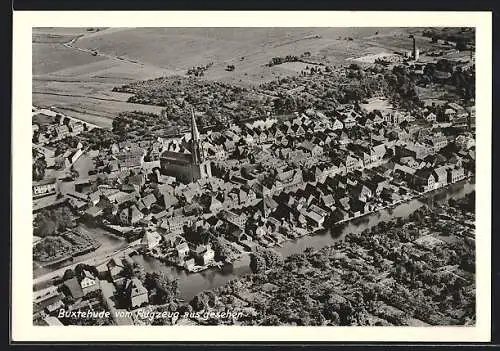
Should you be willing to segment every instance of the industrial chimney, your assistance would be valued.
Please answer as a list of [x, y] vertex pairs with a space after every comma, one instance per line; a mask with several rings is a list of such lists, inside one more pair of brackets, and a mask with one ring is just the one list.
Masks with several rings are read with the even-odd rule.
[[418, 60], [419, 53], [418, 53], [416, 45], [416, 40], [414, 35], [409, 35], [409, 39], [410, 37], [413, 41], [412, 57], [415, 61]]

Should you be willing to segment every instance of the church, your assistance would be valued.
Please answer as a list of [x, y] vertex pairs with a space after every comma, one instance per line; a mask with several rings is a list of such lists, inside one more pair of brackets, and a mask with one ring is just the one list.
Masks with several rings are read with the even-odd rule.
[[181, 182], [186, 183], [194, 182], [202, 178], [207, 178], [212, 176], [210, 162], [204, 160], [199, 132], [196, 123], [196, 122], [193, 110], [191, 113], [191, 138], [189, 146], [189, 149], [184, 152], [168, 151], [163, 152], [160, 158], [161, 173], [165, 175], [174, 177]]

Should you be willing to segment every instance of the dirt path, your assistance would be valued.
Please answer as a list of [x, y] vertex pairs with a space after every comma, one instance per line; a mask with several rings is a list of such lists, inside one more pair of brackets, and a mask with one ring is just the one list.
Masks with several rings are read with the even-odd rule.
[[68, 42], [63, 44], [65, 47], [82, 52], [95, 56], [103, 57], [108, 59], [130, 63], [139, 66], [143, 68], [145, 67], [149, 67], [157, 69], [161, 69], [159, 67], [134, 60], [128, 59], [124, 57], [107, 54], [99, 51], [78, 47], [76, 44], [79, 39], [84, 38], [92, 37], [100, 35], [103, 33], [107, 33], [126, 30], [128, 28], [111, 28], [89, 34], [85, 34], [77, 37]]

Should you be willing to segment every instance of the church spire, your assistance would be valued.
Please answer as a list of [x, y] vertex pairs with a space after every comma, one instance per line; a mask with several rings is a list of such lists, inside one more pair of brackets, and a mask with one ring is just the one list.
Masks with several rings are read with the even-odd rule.
[[194, 164], [198, 164], [202, 161], [200, 146], [200, 134], [197, 127], [196, 122], [195, 116], [193, 107], [192, 109], [191, 107], [191, 126], [192, 146], [192, 150], [193, 160]]
[[191, 107], [191, 132], [193, 141], [199, 142], [200, 138], [200, 135], [197, 127], [196, 122], [194, 111], [193, 107], [192, 109]]

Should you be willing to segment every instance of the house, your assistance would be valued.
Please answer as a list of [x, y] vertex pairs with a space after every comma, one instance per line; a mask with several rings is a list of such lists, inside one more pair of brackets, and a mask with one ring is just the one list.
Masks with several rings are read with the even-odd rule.
[[33, 312], [36, 313], [44, 311], [48, 313], [52, 313], [46, 311], [51, 311], [53, 306], [60, 305], [62, 297], [58, 290], [58, 286], [50, 286], [50, 287], [40, 290], [32, 292], [34, 296], [33, 303]]
[[405, 157], [410, 156], [415, 158], [416, 159], [425, 159], [430, 153], [429, 151], [430, 147], [426, 147], [420, 144], [409, 144], [404, 146], [398, 145], [395, 146], [396, 155], [399, 157]]
[[70, 152], [66, 155], [65, 154], [64, 163], [66, 168], [68, 168], [72, 166], [83, 154], [83, 150], [81, 149], [77, 149]]
[[213, 197], [211, 197], [209, 206], [208, 207], [208, 211], [211, 213], [217, 213], [223, 209], [223, 205], [221, 201], [217, 200], [217, 198]]
[[450, 108], [447, 108], [444, 112], [445, 120], [450, 122], [454, 120], [457, 115], [457, 113], [454, 109]]
[[187, 226], [191, 225], [192, 221], [192, 217], [187, 217], [184, 215], [178, 215], [173, 217], [164, 219], [161, 223], [160, 227], [166, 231], [167, 233], [182, 234], [184, 230], [184, 225], [188, 225]]
[[463, 167], [455, 167], [457, 168], [452, 168], [448, 169], [447, 173], [447, 179], [449, 183], [453, 183], [461, 180], [465, 178], [464, 169]]
[[443, 135], [442, 134], [440, 135], [435, 135], [426, 137], [427, 142], [434, 151], [435, 152], [436, 152], [447, 146], [448, 142], [447, 138]]
[[[45, 312], [50, 315], [57, 314], [59, 310], [65, 306], [63, 302], [59, 299], [56, 300], [56, 301], [50, 304], [45, 307]], [[57, 296], [60, 297], [60, 295]]]
[[452, 109], [456, 112], [456, 116], [454, 117], [461, 118], [466, 118], [468, 114], [468, 113], [465, 108], [458, 104], [454, 102], [450, 102], [449, 104], [448, 102], [448, 107]]
[[368, 203], [355, 198], [352, 198], [350, 202], [350, 211], [355, 215], [353, 216], [358, 216], [365, 213], [369, 212], [370, 208]]
[[363, 168], [363, 161], [352, 155], [348, 154], [344, 159], [345, 159], [345, 165], [347, 172], [351, 172], [356, 169]]
[[195, 262], [194, 258], [193, 258], [186, 260], [184, 263], [184, 267], [186, 270], [191, 271], [193, 270], [195, 266]]
[[130, 169], [139, 168], [142, 164], [145, 153], [143, 149], [136, 147], [132, 148], [123, 150], [114, 155], [114, 156], [117, 161], [119, 166], [122, 170], [126, 169]]
[[431, 112], [425, 116], [425, 120], [432, 123], [436, 122], [436, 115], [432, 112]]
[[142, 247], [147, 250], [150, 250], [154, 248], [159, 245], [162, 239], [162, 237], [158, 232], [149, 230], [146, 230], [143, 237], [142, 236], [141, 243]]
[[436, 180], [432, 169], [420, 169], [415, 172], [414, 177], [413, 185], [415, 186], [416, 190], [421, 191], [423, 192], [428, 191], [435, 189], [436, 185]]
[[75, 135], [83, 132], [84, 131], [84, 127], [82, 123], [80, 122], [76, 122], [71, 125], [72, 133]]
[[361, 184], [359, 184], [351, 188], [351, 194], [354, 198], [364, 202], [368, 201], [373, 195], [371, 189], [365, 185]]
[[172, 207], [176, 206], [179, 202], [179, 201], [175, 195], [169, 192], [162, 192], [163, 196], [164, 205], [167, 210]]
[[99, 279], [92, 274], [92, 273], [87, 270], [83, 269], [82, 274], [79, 284], [80, 282], [81, 289], [83, 293], [83, 295], [86, 295], [91, 292], [94, 291], [100, 290], [100, 286]]
[[247, 218], [243, 212], [239, 215], [231, 211], [226, 210], [222, 212], [222, 218], [238, 227], [244, 227], [244, 226], [246, 222]]
[[393, 188], [389, 187], [384, 187], [380, 195], [381, 199], [390, 203], [393, 203], [400, 200], [400, 196], [399, 195]]
[[447, 182], [448, 177], [447, 168], [449, 168], [445, 166], [441, 166], [434, 169], [433, 174], [436, 180], [437, 186], [440, 187], [447, 185], [448, 181]]
[[112, 258], [106, 265], [108, 272], [109, 276], [110, 276], [112, 281], [115, 282], [123, 278], [121, 274], [124, 269], [124, 265], [121, 261], [116, 258]]
[[175, 249], [177, 253], [178, 258], [181, 260], [182, 260], [189, 254], [190, 250], [188, 245], [187, 242], [183, 242], [176, 245]]
[[137, 223], [142, 219], [144, 218], [144, 216], [141, 211], [140, 212], [136, 205], [132, 205], [132, 206], [124, 208], [120, 213], [120, 221], [125, 225], [133, 225]]
[[157, 200], [154, 194], [151, 193], [149, 194], [143, 198], [142, 198], [141, 202], [143, 203], [144, 207], [148, 209], [149, 210], [154, 203], [156, 203]]
[[385, 155], [387, 151], [386, 147], [384, 144], [380, 144], [372, 147], [372, 152], [371, 154], [372, 158], [372, 162], [377, 162], [382, 160]]
[[399, 111], [394, 111], [396, 112], [389, 113], [384, 116], [385, 121], [389, 123], [395, 124], [399, 124], [406, 120], [407, 120], [407, 116]]
[[310, 141], [303, 141], [299, 146], [299, 147], [307, 152], [313, 157], [317, 157], [322, 155], [323, 153], [323, 148], [317, 145], [316, 145]]
[[324, 206], [328, 208], [333, 208], [335, 205], [335, 200], [332, 194], [329, 194], [325, 196], [321, 196], [321, 201]]
[[49, 195], [55, 194], [56, 192], [57, 185], [56, 184], [56, 179], [54, 178], [48, 178], [50, 179], [45, 179], [37, 182], [33, 182], [32, 189], [32, 194], [33, 198], [37, 198]]
[[207, 265], [213, 262], [214, 261], [215, 253], [211, 248], [210, 245], [199, 245], [194, 252], [196, 260], [198, 260], [199, 264], [202, 265]]
[[64, 125], [59, 125], [54, 128], [54, 130], [56, 134], [58, 139], [62, 139], [68, 136], [70, 133], [68, 126], [63, 124]]
[[148, 304], [149, 302], [147, 289], [143, 286], [142, 282], [136, 277], [134, 277], [126, 281], [125, 288], [125, 292], [127, 299], [129, 309], [134, 309]]
[[223, 146], [226, 152], [226, 154], [230, 155], [231, 154], [236, 150], [236, 145], [234, 141], [228, 140], [225, 142], [224, 142]]
[[65, 292], [65, 294], [71, 296], [75, 301], [81, 299], [84, 295], [82, 288], [76, 276], [72, 278], [67, 280], [63, 283], [63, 288]]
[[286, 190], [284, 189], [290, 188], [303, 183], [303, 174], [301, 169], [290, 169], [292, 170], [278, 172], [275, 187], [275, 191]]
[[103, 214], [103, 209], [99, 207], [95, 206], [91, 206], [93, 207], [89, 207], [85, 212], [85, 216], [86, 215], [94, 219]]
[[356, 123], [356, 116], [358, 116], [358, 114], [353, 111], [352, 111], [346, 115], [341, 116], [343, 125], [344, 128], [348, 129], [353, 127]]

